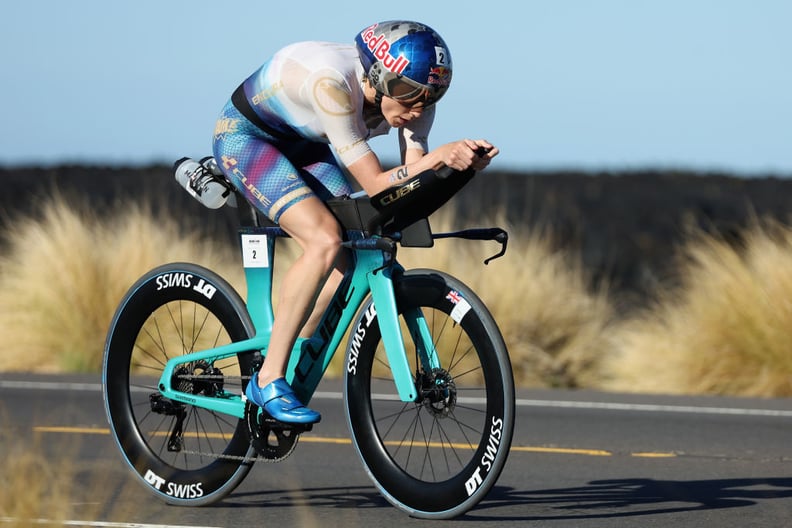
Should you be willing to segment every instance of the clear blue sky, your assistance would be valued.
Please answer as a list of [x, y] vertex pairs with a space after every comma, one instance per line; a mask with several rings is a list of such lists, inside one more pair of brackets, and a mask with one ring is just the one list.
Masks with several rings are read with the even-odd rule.
[[[378, 20], [412, 18], [426, 22], [441, 33], [451, 48], [455, 66], [452, 88], [440, 105], [431, 141], [435, 145], [464, 137], [485, 137], [503, 149], [496, 166], [505, 170], [570, 168], [589, 169], [681, 168], [792, 175], [792, 0], [554, 0], [375, 2], [370, 1], [166, 0], [18, 0], [4, 3], [0, 50], [2, 127], [0, 131], [0, 165], [79, 163], [144, 164], [209, 153], [214, 120], [234, 87], [281, 45], [310, 38], [350, 43], [357, 31]], [[373, 143], [383, 159], [393, 159], [395, 137]]]

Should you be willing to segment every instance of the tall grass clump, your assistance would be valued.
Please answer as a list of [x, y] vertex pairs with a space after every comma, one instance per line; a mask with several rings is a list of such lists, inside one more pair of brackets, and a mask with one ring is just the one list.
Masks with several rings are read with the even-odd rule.
[[[70, 488], [66, 483], [71, 472], [68, 461], [59, 461], [55, 463], [43, 455], [40, 446], [35, 442], [24, 441], [12, 433], [13, 429], [5, 427], [0, 436], [0, 450], [3, 454], [3, 463], [0, 468], [0, 525], [14, 527], [35, 526], [37, 519], [49, 519], [55, 524], [69, 517], [70, 507], [67, 492]], [[4, 417], [3, 422], [8, 422]]]
[[[451, 273], [471, 287], [486, 304], [501, 329], [511, 357], [516, 383], [521, 386], [596, 387], [602, 382], [601, 362], [611, 349], [608, 333], [613, 320], [613, 312], [605, 285], [595, 285], [584, 269], [580, 258], [573, 250], [560, 248], [551, 232], [512, 226], [497, 218], [477, 225], [499, 225], [507, 230], [510, 236], [506, 255], [484, 266], [483, 261], [497, 252], [499, 245], [494, 242], [467, 241], [458, 239], [438, 240], [432, 250], [411, 249], [400, 252], [405, 267], [432, 267]], [[432, 217], [432, 227], [435, 232], [464, 228], [447, 210], [441, 210]]]
[[174, 261], [196, 262], [217, 270], [235, 285], [240, 283], [241, 273], [236, 276], [235, 254], [229, 245], [207, 240], [195, 233], [184, 232], [166, 213], [155, 212], [151, 204], [124, 203], [115, 216], [97, 217], [86, 204], [75, 204], [59, 195], [43, 204], [38, 215], [12, 219], [6, 232], [0, 264], [0, 358], [6, 371], [100, 371], [105, 337], [113, 315], [123, 295], [139, 276], [157, 265]]
[[776, 223], [755, 221], [741, 232], [739, 244], [701, 231], [693, 234], [681, 249], [678, 286], [659, 292], [651, 309], [624, 324], [617, 338], [620, 351], [611, 367], [613, 378], [620, 381], [613, 388], [644, 391], [723, 394], [753, 396], [792, 396], [792, 229]]
[[[117, 497], [137, 493], [137, 489], [131, 490], [137, 484], [127, 479], [125, 468], [117, 467], [106, 460], [81, 457], [80, 452], [86, 448], [79, 439], [35, 433], [31, 436], [10, 425], [8, 415], [0, 410], [0, 451], [3, 455], [3, 462], [0, 466], [0, 526], [26, 528], [37, 526], [106, 526], [98, 519], [113, 518], [128, 519], [139, 511], [127, 511], [135, 505], [116, 504]], [[158, 517], [161, 522], [166, 523], [172, 519], [168, 514]]]
[[[89, 207], [58, 197], [44, 204], [39, 216], [19, 218], [10, 223], [0, 264], [0, 356], [5, 371], [99, 371], [104, 341], [114, 312], [125, 292], [143, 273], [160, 264], [177, 261], [193, 262], [209, 267], [231, 282], [240, 294], [245, 295], [241, 263], [236, 251], [227, 241], [213, 241], [181, 228], [174, 219], [146, 202], [124, 204], [117, 216], [95, 216]], [[399, 256], [406, 268], [429, 267], [447, 271], [472, 287], [487, 304], [502, 330], [511, 355], [517, 383], [524, 386], [596, 387], [602, 380], [601, 364], [611, 347], [607, 334], [613, 319], [606, 288], [594, 288], [577, 255], [556, 245], [551, 233], [510, 227], [509, 249], [505, 257], [484, 266], [483, 261], [498, 250], [497, 243], [439, 239], [432, 250], [401, 248]], [[298, 251], [291, 240], [279, 243], [275, 280], [276, 296], [281, 272]], [[431, 218], [435, 232], [461, 228], [452, 210], [442, 210]], [[343, 348], [338, 353], [328, 374], [342, 372]]]

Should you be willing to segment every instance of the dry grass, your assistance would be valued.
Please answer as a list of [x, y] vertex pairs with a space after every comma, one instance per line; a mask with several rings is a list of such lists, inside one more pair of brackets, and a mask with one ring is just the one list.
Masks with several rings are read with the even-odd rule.
[[621, 348], [611, 366], [615, 382], [610, 384], [612, 389], [680, 393], [706, 393], [754, 396], [792, 396], [792, 355], [789, 346], [792, 323], [792, 229], [776, 224], [756, 222], [744, 230], [741, 244], [737, 246], [717, 237], [703, 233], [693, 234], [682, 250], [679, 267], [681, 278], [680, 286], [658, 292], [655, 305], [648, 311], [622, 325], [616, 339]]
[[[402, 250], [401, 259], [406, 267], [434, 267], [451, 273], [472, 288], [487, 305], [501, 329], [512, 359], [516, 382], [522, 386], [555, 386], [572, 387], [595, 386], [603, 376], [600, 366], [601, 358], [610, 352], [608, 331], [612, 322], [612, 311], [605, 287], [594, 289], [576, 253], [558, 248], [551, 233], [532, 231], [509, 225], [503, 220], [496, 218], [471, 227], [501, 226], [510, 233], [509, 247], [505, 256], [484, 265], [484, 260], [497, 252], [499, 247], [497, 243], [457, 240], [438, 240], [434, 250]], [[460, 228], [451, 216], [441, 213], [432, 217], [432, 226], [435, 233]]]
[[[61, 494], [63, 488], [58, 479], [60, 477], [51, 471], [50, 466], [44, 458], [37, 455], [27, 446], [23, 449], [14, 449], [9, 452], [4, 452], [4, 461], [0, 486], [0, 518], [17, 519], [9, 524], [13, 526], [27, 526], [27, 520], [40, 518], [59, 519], [67, 519], [67, 513], [62, 511], [64, 500]], [[20, 489], [24, 489], [25, 493], [16, 493]]]
[[[144, 205], [126, 205], [117, 219], [95, 218], [82, 208], [57, 198], [44, 206], [42, 217], [16, 220], [8, 235], [8, 251], [0, 260], [0, 331], [5, 337], [0, 344], [0, 357], [5, 370], [30, 371], [98, 371], [106, 332], [118, 302], [132, 283], [152, 267], [170, 261], [188, 261], [206, 265], [223, 275], [244, 295], [241, 272], [236, 254], [227, 247], [179, 230], [174, 221]], [[574, 256], [552, 249], [549, 237], [542, 234], [522, 234], [513, 230], [508, 255], [484, 267], [482, 261], [498, 249], [495, 243], [459, 241], [439, 241], [433, 250], [402, 250], [406, 267], [431, 267], [446, 270], [460, 277], [484, 298], [501, 326], [512, 354], [517, 379], [524, 384], [573, 386], [588, 385], [596, 379], [596, 359], [606, 352], [607, 344], [604, 334], [611, 314], [604, 292], [589, 295], [585, 274]], [[432, 219], [435, 230], [450, 229], [454, 219], [442, 214]], [[286, 244], [278, 250], [283, 261], [293, 259], [294, 247]]]
[[[31, 435], [10, 424], [8, 416], [0, 410], [0, 451], [3, 455], [3, 463], [0, 467], [0, 526], [26, 528], [36, 526], [85, 526], [103, 524], [100, 520], [111, 519], [127, 520], [141, 515], [139, 502], [117, 501], [118, 497], [139, 496], [144, 490], [128, 476], [128, 468], [91, 456], [79, 435], [52, 434], [35, 432]], [[162, 511], [156, 519], [164, 525], [178, 524], [179, 513]]]
[[[71, 474], [68, 457], [55, 463], [45, 457], [38, 442], [24, 441], [10, 428], [5, 426], [0, 433], [0, 450], [3, 454], [3, 462], [0, 466], [0, 519], [5, 519], [2, 525], [16, 527], [31, 526], [35, 524], [34, 519], [49, 519], [55, 521], [69, 518], [69, 501], [67, 495], [68, 486], [62, 485], [69, 479], [61, 480], [65, 473]], [[7, 424], [9, 420], [0, 413], [1, 423]]]
[[[517, 381], [520, 386], [555, 386], [686, 393], [715, 393], [769, 396], [792, 396], [792, 356], [788, 349], [792, 311], [792, 228], [758, 222], [745, 230], [740, 248], [703, 232], [692, 236], [679, 253], [680, 285], [658, 290], [656, 302], [647, 310], [627, 320], [616, 320], [606, 286], [593, 285], [577, 255], [554, 244], [552, 233], [530, 231], [495, 220], [481, 224], [506, 226], [511, 235], [508, 254], [484, 267], [483, 260], [498, 251], [497, 244], [458, 240], [438, 240], [433, 250], [402, 248], [399, 258], [407, 268], [430, 267], [447, 271], [469, 285], [487, 304], [501, 328], [510, 351]], [[237, 253], [226, 243], [213, 242], [179, 229], [175, 221], [143, 204], [124, 205], [117, 218], [95, 218], [83, 208], [57, 198], [44, 205], [40, 218], [20, 218], [11, 223], [0, 265], [0, 363], [6, 371], [99, 371], [106, 332], [118, 302], [131, 284], [143, 273], [164, 262], [187, 261], [205, 265], [226, 278], [244, 295], [244, 284]], [[435, 232], [463, 227], [442, 210], [431, 219]], [[286, 244], [279, 249], [282, 264], [294, 258], [294, 245]], [[336, 358], [329, 374], [340, 371], [340, 357]]]
[[95, 372], [100, 369], [105, 336], [115, 310], [123, 295], [139, 276], [155, 266], [172, 261], [188, 261], [228, 270], [226, 277], [234, 284], [240, 284], [241, 273], [235, 273], [233, 252], [226, 247], [181, 231], [172, 219], [154, 213], [149, 206], [126, 203], [116, 218], [94, 218], [87, 206], [76, 206], [57, 198], [43, 206], [40, 217], [15, 219], [6, 235], [6, 252], [0, 259], [0, 336], [0, 357], [5, 371], [74, 371]]

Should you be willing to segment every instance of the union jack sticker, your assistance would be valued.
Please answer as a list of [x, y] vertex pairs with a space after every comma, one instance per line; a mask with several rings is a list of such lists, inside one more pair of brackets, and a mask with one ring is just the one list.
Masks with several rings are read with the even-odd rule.
[[449, 301], [455, 305], [450, 315], [455, 322], [459, 324], [463, 318], [471, 308], [471, 305], [464, 299], [460, 293], [452, 289], [446, 296]]
[[458, 304], [461, 299], [462, 299], [461, 295], [456, 291], [455, 290], [451, 290], [446, 296], [446, 298], [454, 304]]

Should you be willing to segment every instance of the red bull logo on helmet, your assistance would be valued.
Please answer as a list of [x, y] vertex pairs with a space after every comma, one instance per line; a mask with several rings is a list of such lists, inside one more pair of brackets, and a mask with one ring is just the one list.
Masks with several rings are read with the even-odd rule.
[[379, 24], [374, 24], [361, 32], [361, 39], [376, 58], [380, 61], [387, 70], [401, 75], [410, 61], [402, 55], [395, 57], [390, 54], [391, 44], [383, 35], [375, 36], [374, 31]]
[[429, 74], [428, 84], [443, 87], [448, 87], [450, 84], [451, 74], [451, 70], [443, 66], [431, 68]]

